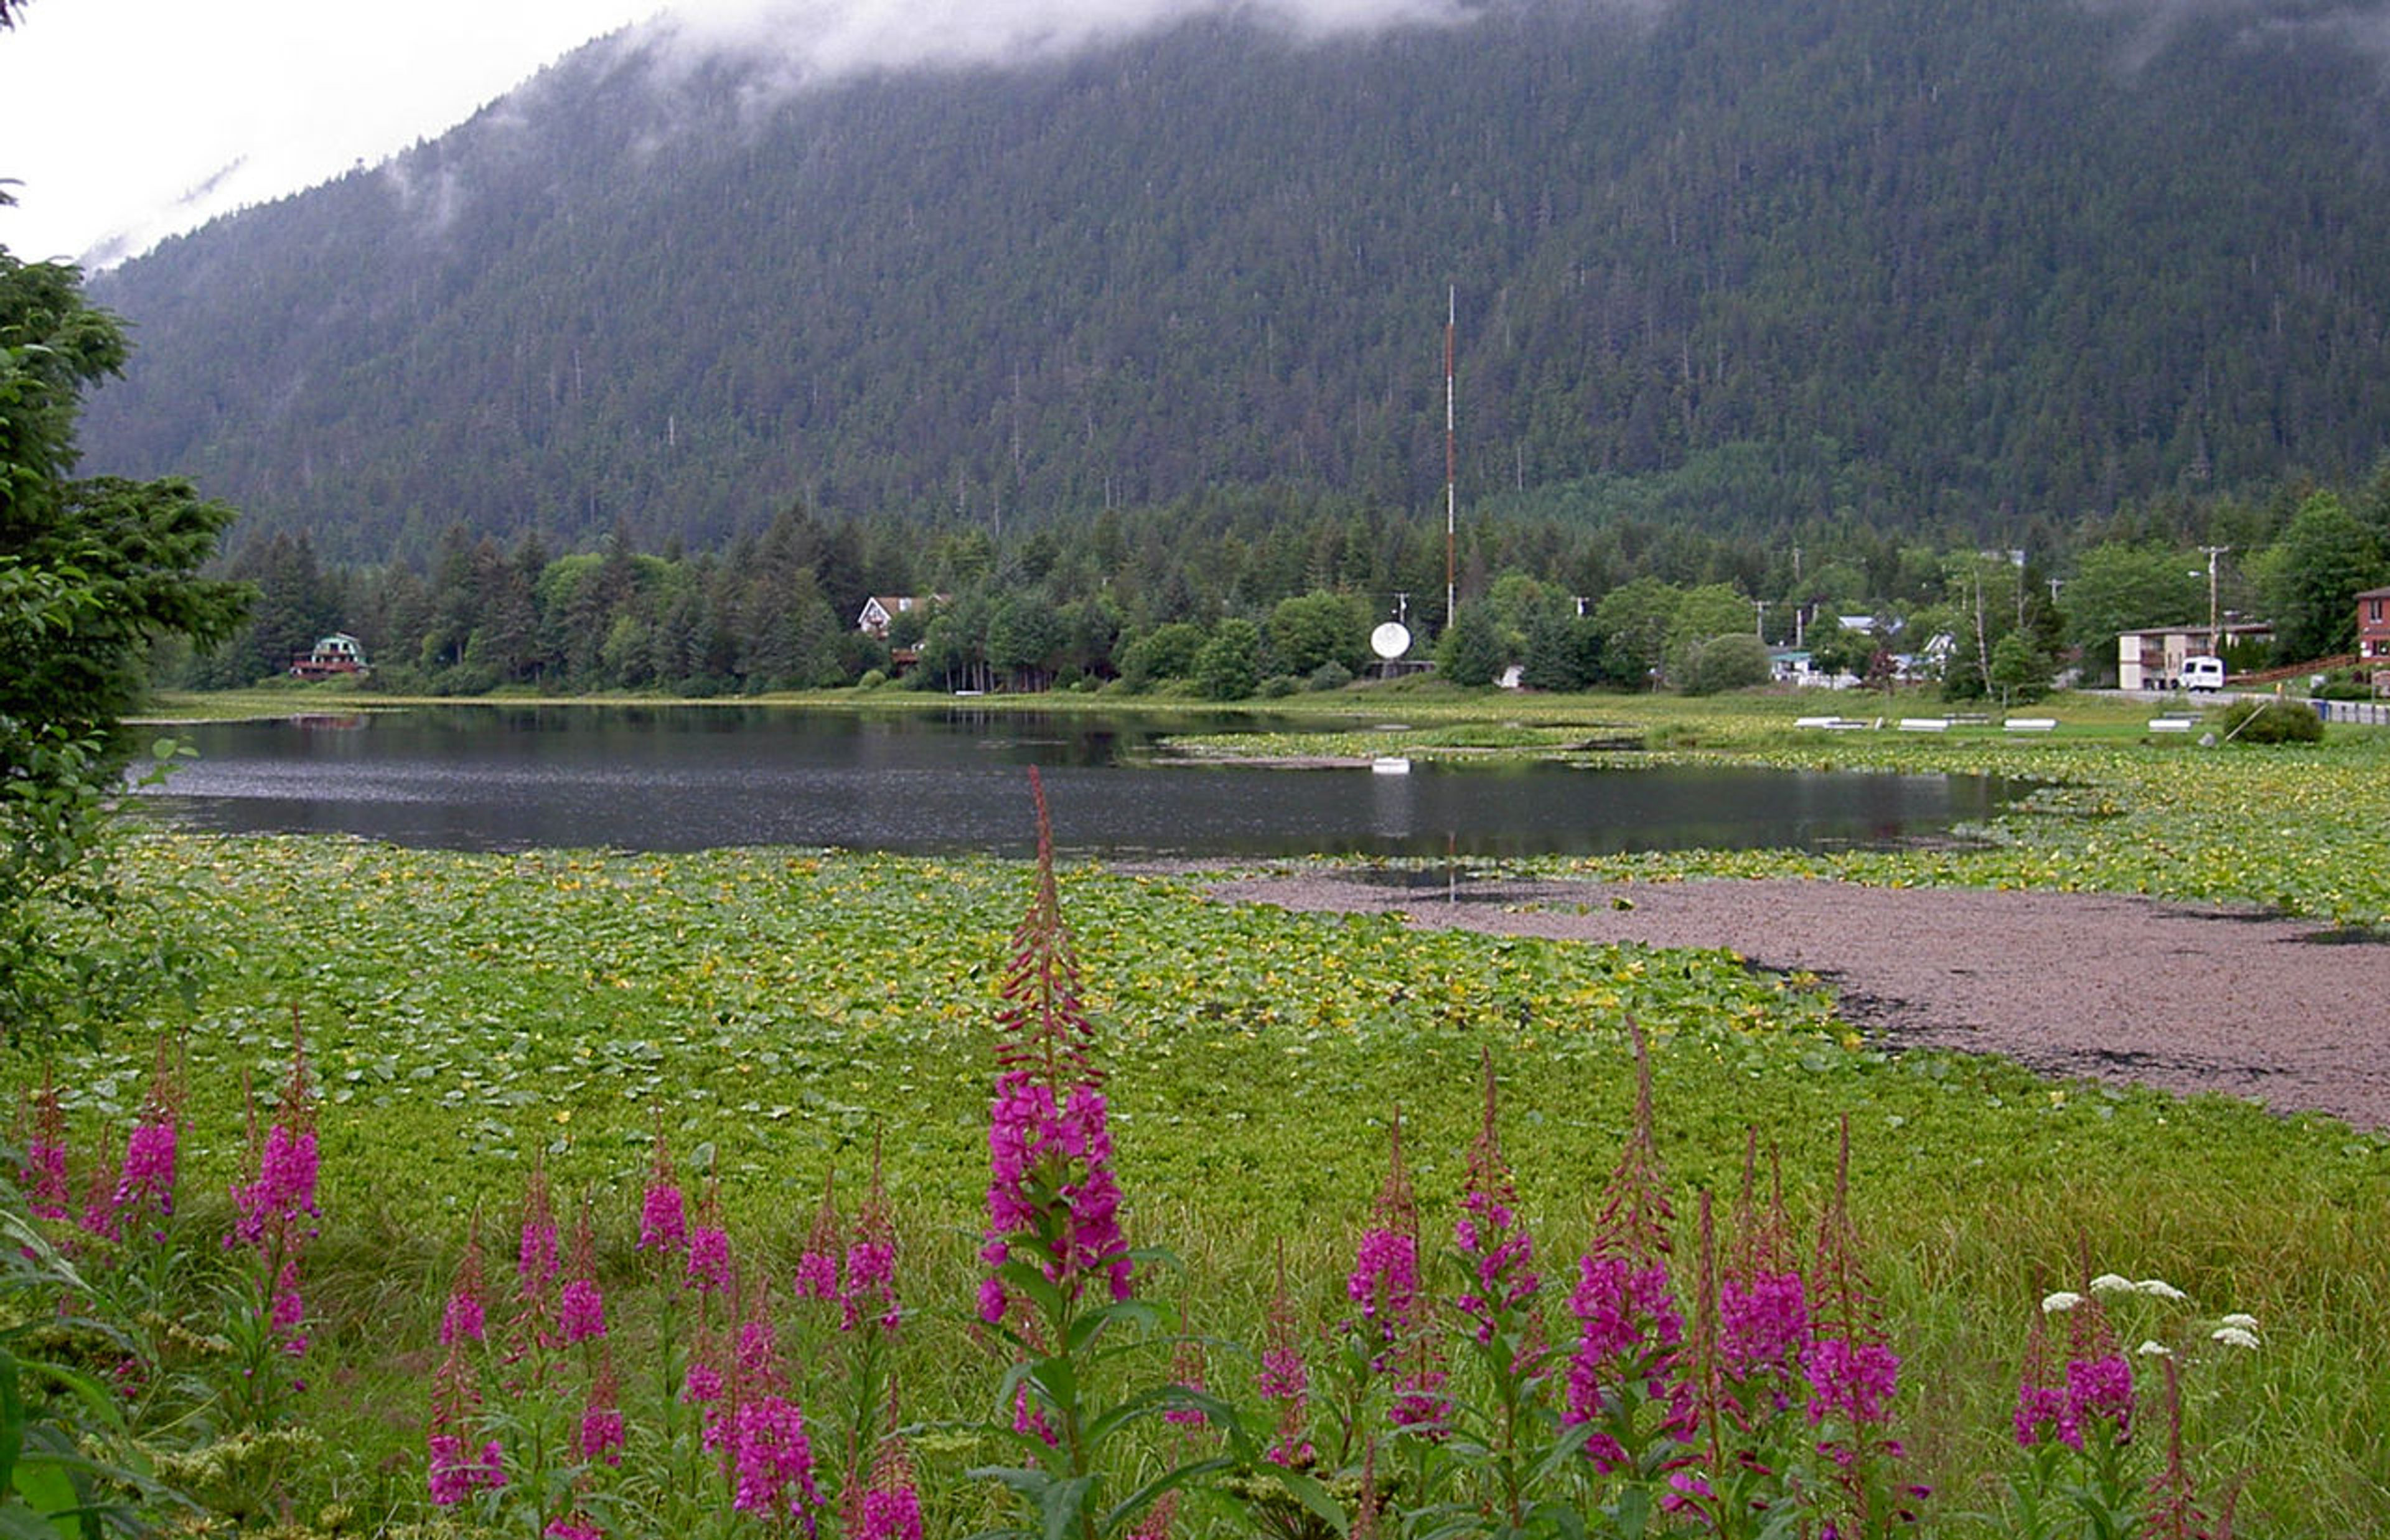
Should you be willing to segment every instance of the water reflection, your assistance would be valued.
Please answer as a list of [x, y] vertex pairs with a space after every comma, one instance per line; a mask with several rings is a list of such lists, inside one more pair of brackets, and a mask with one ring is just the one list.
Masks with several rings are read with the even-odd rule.
[[1689, 847], [1820, 846], [1917, 838], [1996, 812], [2007, 790], [1987, 777], [1818, 774], [1715, 768], [1600, 770], [1553, 764], [1453, 766], [1419, 762], [1405, 775], [1218, 765], [1164, 768], [1138, 764], [1168, 733], [1253, 729], [1253, 719], [1196, 716], [1040, 716], [977, 711], [880, 717], [743, 708], [447, 708], [346, 720], [204, 725], [188, 732], [200, 755], [158, 802], [179, 824], [215, 830], [342, 832], [413, 845], [476, 849], [552, 846], [682, 850], [733, 844], [790, 844], [916, 852], [1028, 850], [1030, 821], [1022, 769], [1035, 764], [1047, 782], [1059, 840], [1070, 851], [1205, 856], [1325, 853], [1510, 855]]

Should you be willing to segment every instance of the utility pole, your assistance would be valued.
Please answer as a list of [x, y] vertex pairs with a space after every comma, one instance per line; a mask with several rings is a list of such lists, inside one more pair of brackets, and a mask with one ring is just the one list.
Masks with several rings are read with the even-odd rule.
[[2202, 547], [2207, 561], [2207, 572], [2210, 593], [2210, 656], [2221, 657], [2221, 636], [2218, 592], [2217, 558], [2233, 549], [2229, 545], [2207, 545]]
[[1457, 323], [1457, 286], [1448, 286], [1448, 313], [1445, 341], [1445, 360], [1446, 419], [1446, 607], [1443, 622], [1447, 629], [1452, 625], [1457, 606], [1456, 525], [1457, 455], [1455, 423], [1455, 337]]
[[1765, 617], [1767, 610], [1770, 606], [1770, 601], [1762, 598], [1754, 600], [1756, 612], [1755, 634], [1762, 642], [1766, 642], [1765, 626]]

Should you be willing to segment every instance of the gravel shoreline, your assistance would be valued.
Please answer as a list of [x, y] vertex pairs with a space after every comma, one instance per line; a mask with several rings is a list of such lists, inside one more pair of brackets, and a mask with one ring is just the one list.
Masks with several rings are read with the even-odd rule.
[[2184, 905], [2112, 894], [1867, 887], [1826, 879], [1705, 879], [1677, 882], [1485, 881], [1408, 889], [1333, 874], [1252, 878], [1215, 885], [1216, 898], [1302, 910], [1404, 913], [1413, 925], [1587, 942], [1731, 949], [1759, 969], [1816, 973], [1837, 990], [1843, 1015], [1895, 1048], [1933, 1047], [2004, 1056], [2050, 1077], [2135, 1083], [2185, 1094], [2213, 1092], [2250, 1098], [2280, 1113], [2319, 1112], [2368, 1130], [2390, 1129], [2390, 948], [2381, 937], [2243, 909]]

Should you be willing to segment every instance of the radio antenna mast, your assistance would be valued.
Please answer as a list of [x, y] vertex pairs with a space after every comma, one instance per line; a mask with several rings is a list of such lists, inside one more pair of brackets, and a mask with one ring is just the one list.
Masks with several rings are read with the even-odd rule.
[[1453, 622], [1457, 603], [1456, 561], [1456, 491], [1457, 459], [1455, 430], [1455, 337], [1457, 315], [1457, 286], [1448, 286], [1447, 325], [1445, 335], [1445, 357], [1446, 423], [1446, 608], [1444, 619], [1447, 629]]

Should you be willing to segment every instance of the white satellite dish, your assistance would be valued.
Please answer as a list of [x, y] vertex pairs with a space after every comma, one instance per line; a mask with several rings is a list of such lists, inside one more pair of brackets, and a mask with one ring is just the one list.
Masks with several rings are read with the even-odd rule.
[[1404, 655], [1410, 648], [1412, 637], [1407, 627], [1397, 622], [1387, 622], [1377, 626], [1370, 635], [1370, 645], [1373, 651], [1381, 660], [1392, 661]]

